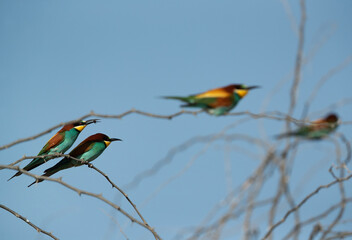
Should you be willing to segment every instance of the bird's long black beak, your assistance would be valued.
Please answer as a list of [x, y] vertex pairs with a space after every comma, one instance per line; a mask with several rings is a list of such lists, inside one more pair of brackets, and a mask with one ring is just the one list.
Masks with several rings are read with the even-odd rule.
[[115, 138], [110, 138], [110, 140], [109, 138], [110, 142], [117, 141], [123, 141], [121, 139]]
[[88, 125], [94, 123], [100, 122], [100, 119], [90, 119], [85, 121], [85, 125]]
[[247, 87], [247, 90], [255, 89], [256, 88], [260, 88], [260, 86], [249, 86], [251, 87]]

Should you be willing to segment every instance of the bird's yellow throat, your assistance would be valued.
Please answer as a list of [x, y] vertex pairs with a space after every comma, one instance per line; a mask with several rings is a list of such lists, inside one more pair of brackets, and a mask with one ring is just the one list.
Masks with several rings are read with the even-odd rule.
[[86, 126], [87, 125], [82, 125], [74, 127], [77, 131], [81, 132]]
[[247, 95], [247, 94], [249, 90], [245, 89], [236, 89], [235, 92], [242, 98]]

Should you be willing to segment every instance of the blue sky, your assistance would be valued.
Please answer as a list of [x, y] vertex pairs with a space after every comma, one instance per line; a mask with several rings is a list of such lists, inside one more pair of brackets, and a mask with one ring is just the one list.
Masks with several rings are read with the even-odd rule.
[[[0, 1], [0, 104], [2, 111], [0, 145], [41, 132], [59, 123], [75, 119], [92, 111], [105, 114], [119, 114], [132, 108], [165, 115], [179, 111], [179, 103], [161, 99], [164, 95], [187, 95], [234, 83], [263, 86], [249, 94], [232, 112], [247, 111], [255, 113], [266, 111], [287, 112], [298, 40], [282, 1], [277, 0], [265, 1], [89, 1], [14, 1]], [[165, 239], [171, 239], [186, 228], [198, 226], [213, 207], [227, 196], [228, 190], [241, 184], [263, 160], [264, 149], [239, 141], [226, 142], [219, 140], [208, 146], [209, 142], [196, 143], [174, 157], [171, 162], [154, 175], [127, 192], [149, 223]], [[150, 233], [137, 225], [131, 225], [126, 218], [98, 200], [76, 194], [56, 183], [44, 182], [28, 189], [27, 185], [33, 181], [29, 176], [22, 176], [7, 182], [13, 171], [3, 169], [0, 175], [1, 203], [17, 211], [61, 239], [124, 239], [119, 230], [110, 218], [115, 218], [131, 239], [153, 239]], [[121, 187], [126, 186], [139, 173], [149, 168], [167, 155], [169, 150], [194, 137], [215, 134], [245, 117], [215, 117], [204, 114], [180, 116], [170, 121], [132, 114], [120, 120], [102, 119], [101, 123], [85, 128], [74, 146], [97, 131], [125, 140], [112, 144], [93, 164], [108, 174]], [[351, 1], [345, 0], [338, 1], [316, 0], [307, 2], [307, 20], [304, 51], [305, 56], [311, 56], [304, 66], [298, 93], [299, 98], [293, 117], [300, 118], [305, 102], [320, 79], [352, 54]], [[331, 142], [301, 142], [292, 171], [292, 188], [298, 201], [319, 186], [333, 180], [327, 170], [335, 161], [335, 149]], [[316, 118], [327, 112], [326, 108], [332, 104], [351, 98], [352, 66], [349, 64], [326, 81], [320, 90], [310, 109], [311, 117]], [[131, 213], [134, 214], [127, 202], [99, 175], [86, 167], [67, 170], [54, 175], [77, 187], [104, 195], [108, 199], [114, 199]], [[228, 130], [227, 134], [245, 134], [263, 139], [270, 145], [276, 144], [273, 136], [284, 129], [285, 123], [268, 119], [262, 120], [251, 119]], [[5, 211], [0, 211], [0, 231], [5, 239], [48, 239]], [[36, 155], [55, 131], [35, 140], [17, 145], [0, 153], [2, 164], [12, 162], [26, 155]], [[337, 187], [320, 195], [306, 206], [307, 217], [338, 201]], [[222, 239], [240, 238], [243, 218], [233, 222], [234, 229], [225, 231]], [[343, 105], [334, 109], [344, 121], [352, 121], [351, 105]], [[186, 171], [151, 198], [153, 192], [184, 168], [193, 159], [194, 163]], [[295, 1], [288, 1], [297, 25], [299, 18], [299, 4]], [[264, 210], [254, 217], [259, 226], [267, 223]], [[351, 125], [346, 124], [338, 128], [351, 140]], [[263, 189], [263, 198], [276, 190], [274, 182]], [[278, 239], [287, 232], [288, 225], [284, 225], [274, 233]], [[54, 160], [32, 172], [39, 174], [58, 160]], [[282, 203], [280, 219], [288, 206]], [[230, 184], [227, 175], [229, 162], [231, 167]], [[306, 174], [314, 165], [317, 170], [312, 174]], [[265, 233], [265, 228], [261, 228], [260, 237]], [[309, 228], [302, 236], [309, 234]]]

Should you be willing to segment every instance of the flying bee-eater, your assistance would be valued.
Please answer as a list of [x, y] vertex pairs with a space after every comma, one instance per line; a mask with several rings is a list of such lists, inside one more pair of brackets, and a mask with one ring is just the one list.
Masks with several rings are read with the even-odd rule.
[[326, 117], [313, 121], [311, 124], [303, 126], [294, 131], [278, 135], [277, 138], [291, 137], [292, 136], [297, 137], [301, 137], [307, 139], [318, 140], [326, 137], [331, 133], [336, 130], [339, 124], [339, 120], [337, 115], [333, 113], [331, 113], [326, 116]]
[[[102, 154], [105, 149], [109, 146], [111, 142], [116, 141], [122, 141], [121, 139], [115, 138], [110, 138], [104, 134], [98, 133], [87, 138], [71, 151], [69, 154], [71, 157], [85, 161], [90, 162], [97, 158], [98, 156]], [[45, 170], [43, 176], [48, 177], [60, 171], [68, 168], [75, 167], [83, 165], [83, 163], [68, 157], [62, 158], [62, 160], [52, 167]], [[37, 182], [42, 182], [42, 179], [35, 181], [27, 187], [29, 187]]]
[[[91, 119], [89, 120], [76, 122], [65, 125], [51, 138], [49, 140], [42, 149], [37, 156], [49, 155], [53, 154], [60, 153], [65, 153], [73, 144], [76, 140], [78, 136], [85, 127], [91, 123], [95, 123], [99, 121], [98, 119]], [[50, 156], [46, 156], [48, 157], [35, 158], [28, 164], [22, 169], [29, 171], [35, 168], [52, 159]], [[8, 181], [17, 176], [19, 176], [22, 174], [19, 170], [16, 174], [11, 177]]]
[[237, 105], [240, 100], [246, 96], [251, 89], [258, 88], [260, 86], [248, 86], [241, 84], [234, 84], [223, 87], [209, 90], [205, 92], [198, 94], [190, 95], [185, 97], [173, 96], [167, 96], [163, 98], [169, 99], [173, 99], [180, 100], [186, 103], [180, 107], [196, 107], [200, 108], [204, 110], [208, 113], [212, 115], [218, 116], [223, 115], [227, 113]]

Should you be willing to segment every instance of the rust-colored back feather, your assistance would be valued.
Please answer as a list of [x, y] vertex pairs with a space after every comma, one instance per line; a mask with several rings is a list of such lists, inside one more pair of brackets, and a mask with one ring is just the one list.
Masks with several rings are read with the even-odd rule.
[[82, 154], [88, 151], [92, 148], [94, 141], [86, 141], [87, 139], [86, 140], [82, 142], [68, 154], [73, 157], [77, 157]]
[[109, 137], [104, 134], [100, 133], [97, 133], [97, 134], [92, 135], [83, 141], [75, 148], [68, 154], [72, 156], [72, 157], [76, 157], [90, 150], [93, 146], [93, 144], [91, 143], [107, 140], [109, 140]]
[[46, 144], [40, 152], [39, 155], [47, 152], [52, 148], [57, 146], [58, 145], [63, 142], [64, 138], [64, 132], [67, 131], [71, 130], [74, 126], [74, 124], [70, 123], [72, 124], [67, 124], [62, 127], [52, 138], [50, 138]]

